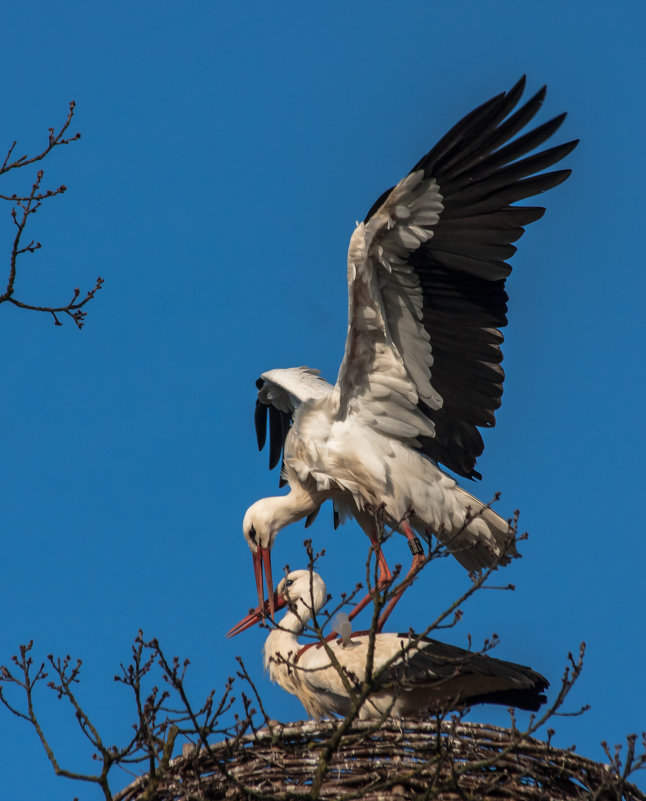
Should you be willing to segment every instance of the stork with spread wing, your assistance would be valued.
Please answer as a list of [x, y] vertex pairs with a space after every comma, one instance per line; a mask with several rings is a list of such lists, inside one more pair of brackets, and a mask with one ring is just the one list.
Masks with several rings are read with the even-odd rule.
[[[265, 443], [269, 418], [270, 468], [282, 461], [282, 479], [290, 485], [288, 494], [254, 502], [244, 517], [243, 532], [252, 551], [259, 602], [263, 602], [263, 569], [272, 599], [271, 548], [277, 532], [303, 517], [311, 521], [324, 501], [331, 499], [339, 518], [354, 517], [374, 544], [377, 538], [373, 509], [383, 506], [387, 523], [407, 537], [413, 554], [412, 572], [418, 569], [423, 551], [419, 540], [437, 536], [465, 568], [472, 571], [505, 561], [516, 552], [507, 522], [463, 489], [439, 465], [465, 478], [480, 478], [474, 466], [484, 447], [479, 428], [493, 426], [503, 390], [502, 345], [507, 308], [505, 281], [511, 270], [508, 261], [525, 226], [543, 216], [544, 207], [512, 205], [556, 186], [569, 176], [570, 170], [545, 171], [572, 151], [576, 140], [528, 155], [551, 137], [565, 119], [565, 113], [517, 137], [542, 106], [545, 88], [517, 108], [526, 83], [524, 77], [508, 92], [494, 96], [457, 123], [396, 186], [383, 193], [351, 236], [348, 258], [349, 317], [346, 349], [334, 387], [306, 367], [271, 370], [259, 377], [255, 422], [260, 449]], [[378, 547], [380, 583], [390, 579], [389, 569]], [[394, 605], [396, 597], [382, 615], [381, 626]]]

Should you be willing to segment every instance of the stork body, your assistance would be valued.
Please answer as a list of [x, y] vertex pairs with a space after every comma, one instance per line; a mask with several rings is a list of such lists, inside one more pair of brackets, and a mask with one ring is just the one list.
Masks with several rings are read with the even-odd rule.
[[[256, 426], [259, 448], [265, 445], [269, 417], [270, 468], [282, 461], [281, 483], [291, 486], [288, 495], [260, 500], [247, 510], [242, 528], [253, 555], [259, 599], [263, 596], [262, 567], [271, 591], [270, 550], [278, 530], [299, 519], [313, 520], [324, 500], [333, 500], [337, 518], [355, 517], [374, 544], [377, 535], [372, 510], [384, 506], [386, 522], [406, 536], [417, 560], [422, 547], [416, 537], [438, 536], [468, 571], [495, 565], [516, 553], [507, 522], [459, 486], [439, 465], [467, 478], [479, 478], [474, 466], [484, 447], [479, 428], [493, 426], [502, 395], [503, 378], [500, 328], [507, 324], [505, 280], [511, 269], [507, 262], [526, 225], [542, 217], [544, 208], [511, 204], [556, 186], [568, 177], [570, 170], [543, 171], [573, 150], [576, 140], [529, 155], [559, 128], [564, 114], [514, 139], [517, 133], [534, 117], [544, 100], [545, 88], [517, 109], [525, 79], [479, 107], [457, 124], [396, 186], [381, 195], [352, 235], [348, 255], [349, 320], [345, 352], [335, 386], [319, 378], [318, 371], [303, 367], [268, 371], [257, 380]], [[389, 579], [387, 564], [380, 556], [380, 579]]]
[[[424, 638], [414, 641], [409, 634], [379, 633], [375, 637], [373, 672], [377, 684], [358, 713], [360, 718], [378, 718], [382, 716], [423, 717], [431, 713], [482, 703], [502, 704], [535, 711], [546, 700], [542, 693], [549, 685], [545, 678], [529, 668]], [[291, 573], [280, 582], [277, 592], [277, 605], [289, 603], [290, 609], [268, 636], [264, 648], [264, 662], [271, 679], [287, 691], [297, 696], [310, 716], [316, 718], [334, 715], [348, 715], [352, 706], [352, 698], [324, 648], [315, 645], [304, 649], [297, 638], [311, 617], [312, 607], [316, 613], [326, 601], [326, 588], [320, 575], [300, 569]], [[366, 673], [369, 639], [368, 634], [360, 634], [328, 643], [350, 683], [358, 691]], [[234, 628], [231, 633], [237, 633], [263, 618], [259, 608]]]
[[[449, 549], [469, 571], [488, 566], [506, 551], [515, 553], [513, 543], [508, 542], [509, 524], [463, 489], [422, 452], [403, 439], [366, 424], [354, 415], [339, 415], [333, 387], [307, 368], [274, 369], [262, 375], [263, 385], [284, 386], [299, 381], [301, 394], [293, 414], [293, 422], [285, 436], [283, 475], [291, 489], [287, 495], [263, 499], [250, 507], [242, 527], [246, 533], [252, 528], [261, 543], [271, 543], [277, 530], [292, 522], [316, 514], [324, 501], [332, 500], [339, 519], [355, 518], [370, 537], [374, 537], [375, 521], [372, 510], [384, 505], [387, 524], [398, 530], [407, 519], [412, 528], [426, 538], [433, 531], [446, 543]], [[417, 412], [419, 428], [427, 425], [421, 413]], [[383, 415], [388, 414], [388, 401], [381, 403]], [[309, 389], [325, 396], [308, 398]], [[261, 404], [268, 397], [261, 388]]]

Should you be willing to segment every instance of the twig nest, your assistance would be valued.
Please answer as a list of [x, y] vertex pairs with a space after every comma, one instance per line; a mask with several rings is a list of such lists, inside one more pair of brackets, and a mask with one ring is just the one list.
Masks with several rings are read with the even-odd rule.
[[456, 801], [466, 798], [488, 801], [548, 799], [596, 799], [600, 801], [646, 801], [646, 796], [610, 767], [525, 736], [515, 730], [456, 720], [445, 721], [389, 720], [377, 727], [373, 721], [355, 722], [329, 758], [315, 796], [311, 794], [327, 745], [343, 721], [305, 722], [263, 729], [249, 735], [233, 738], [173, 760], [166, 774], [158, 777], [153, 793], [146, 775], [115, 796], [115, 801], [187, 801], [191, 799], [246, 799], [260, 797], [342, 799], [347, 797], [376, 801], [420, 797]]

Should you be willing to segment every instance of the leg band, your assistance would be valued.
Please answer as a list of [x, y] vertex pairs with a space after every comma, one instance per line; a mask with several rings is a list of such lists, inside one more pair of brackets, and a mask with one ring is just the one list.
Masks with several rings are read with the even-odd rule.
[[424, 554], [423, 547], [418, 537], [414, 537], [413, 539], [409, 539], [408, 542], [409, 547], [413, 556], [420, 554]]

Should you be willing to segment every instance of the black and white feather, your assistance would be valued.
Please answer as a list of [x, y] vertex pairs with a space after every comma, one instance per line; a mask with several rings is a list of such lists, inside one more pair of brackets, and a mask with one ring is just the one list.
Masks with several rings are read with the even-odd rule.
[[[329, 497], [343, 514], [354, 515], [365, 529], [368, 523], [360, 517], [365, 506], [384, 504], [392, 526], [412, 512], [412, 525], [421, 535], [438, 534], [468, 569], [485, 566], [504, 551], [515, 552], [505, 540], [508, 530], [505, 522], [458, 486], [437, 464], [467, 478], [481, 477], [474, 467], [484, 447], [479, 429], [493, 426], [503, 392], [502, 329], [507, 323], [506, 279], [512, 269], [508, 263], [526, 226], [543, 216], [544, 207], [514, 205], [560, 184], [571, 174], [569, 169], [549, 170], [573, 150], [576, 140], [535, 152], [561, 126], [565, 113], [522, 134], [544, 103], [545, 87], [520, 106], [524, 77], [508, 92], [499, 94], [475, 109], [449, 131], [398, 184], [382, 194], [352, 234], [348, 256], [349, 319], [346, 348], [334, 387], [306, 367], [269, 371], [260, 377], [256, 419], [259, 448], [265, 444], [268, 414], [271, 468], [285, 456], [281, 474], [298, 493], [304, 516], [310, 516]], [[280, 500], [266, 499], [247, 512], [256, 532], [266, 524], [268, 546], [279, 527], [295, 519], [295, 499], [285, 502], [285, 514], [280, 516]], [[467, 520], [466, 535], [457, 533]]]
[[[528, 667], [426, 638], [418, 638], [411, 634], [379, 633], [374, 638], [372, 668], [375, 679], [374, 689], [359, 712], [360, 718], [379, 718], [383, 716], [422, 717], [432, 713], [483, 703], [500, 704], [535, 711], [547, 700], [543, 693], [550, 685], [544, 676]], [[347, 715], [352, 707], [352, 699], [343, 678], [324, 649], [317, 644], [302, 647], [297, 639], [314, 610], [318, 612], [327, 598], [326, 586], [318, 573], [298, 569], [289, 574], [278, 586], [278, 598], [288, 595], [290, 609], [268, 636], [264, 648], [264, 662], [272, 680], [300, 699], [310, 716], [318, 718], [328, 715]], [[337, 663], [346, 674], [346, 679], [360, 686], [366, 675], [371, 639], [366, 631], [329, 642]]]

